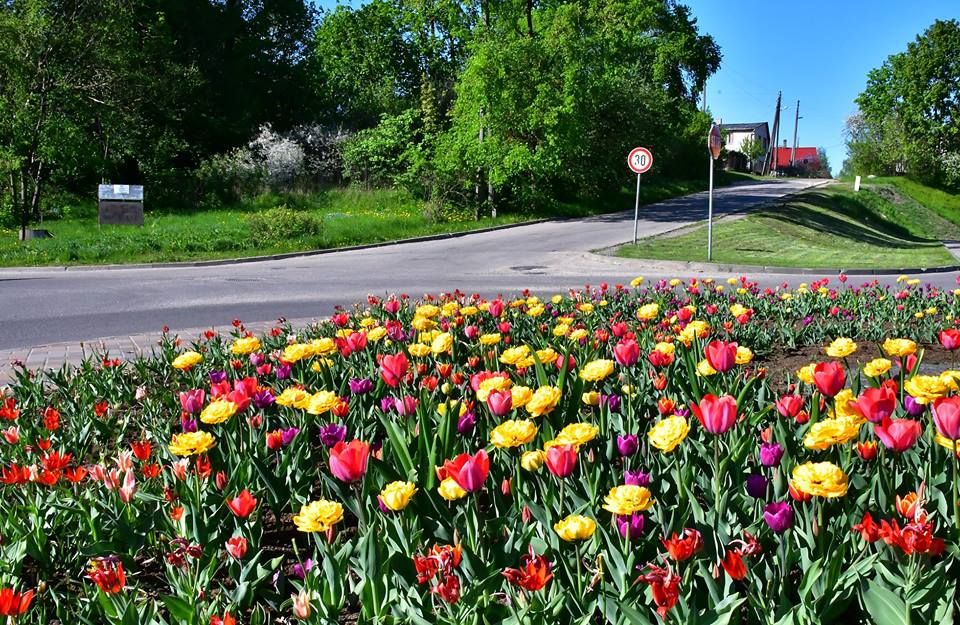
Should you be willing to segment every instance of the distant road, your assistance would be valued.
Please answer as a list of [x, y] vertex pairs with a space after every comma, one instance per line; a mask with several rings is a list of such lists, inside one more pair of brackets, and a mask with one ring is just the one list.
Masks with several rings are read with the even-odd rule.
[[[448, 239], [277, 260], [204, 267], [93, 269], [0, 269], [0, 350], [155, 331], [166, 325], [173, 329], [228, 325], [235, 316], [248, 322], [324, 316], [340, 305], [349, 306], [370, 294], [407, 293], [413, 296], [457, 289], [489, 295], [514, 293], [524, 288], [548, 294], [603, 281], [625, 283], [636, 276], [690, 277], [660, 272], [645, 262], [590, 254], [591, 250], [614, 246], [632, 239], [632, 210], [584, 219], [542, 223]], [[706, 195], [701, 193], [641, 208], [640, 236], [657, 234], [706, 218]], [[716, 191], [715, 212], [721, 214], [747, 209], [802, 189], [817, 181], [784, 180], [724, 187]], [[798, 275], [764, 275], [764, 282], [797, 281]], [[945, 284], [953, 284], [953, 275], [932, 278]]]

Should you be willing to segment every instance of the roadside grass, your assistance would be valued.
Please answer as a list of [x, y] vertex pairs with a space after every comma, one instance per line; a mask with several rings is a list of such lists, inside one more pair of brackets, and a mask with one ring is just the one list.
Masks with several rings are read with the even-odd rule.
[[[381, 242], [426, 235], [458, 232], [521, 222], [546, 217], [581, 217], [627, 209], [633, 207], [633, 188], [603, 199], [560, 201], [547, 211], [503, 212], [495, 218], [485, 217], [478, 220], [468, 211], [431, 212], [426, 204], [402, 190], [344, 187], [304, 194], [265, 194], [239, 204], [225, 207], [194, 207], [172, 210], [147, 206], [144, 228], [125, 226], [98, 226], [95, 202], [65, 203], [62, 218], [45, 220], [39, 227], [49, 230], [53, 238], [18, 242], [15, 230], [0, 230], [0, 266], [24, 266], [140, 263], [218, 259], [326, 249]], [[253, 236], [249, 217], [280, 207], [288, 208], [316, 219], [322, 224], [319, 234], [307, 235], [278, 223], [278, 228], [284, 235], [271, 238]], [[641, 203], [646, 204], [705, 189], [705, 181], [649, 181], [641, 183]], [[749, 179], [745, 176], [723, 175], [718, 184]]]
[[864, 180], [866, 188], [887, 186], [896, 188], [899, 192], [915, 202], [931, 210], [944, 219], [960, 226], [960, 194], [951, 193], [937, 188], [931, 187], [905, 177], [881, 177]]
[[[748, 216], [723, 220], [714, 224], [713, 261], [728, 264], [837, 269], [934, 267], [957, 264], [940, 242], [941, 238], [958, 232], [957, 227], [924, 208], [908, 210], [865, 188], [856, 194], [848, 184], [833, 184], [798, 194], [779, 204]], [[706, 261], [707, 230], [704, 224], [678, 234], [661, 236], [618, 249], [619, 256], [633, 258], [701, 262]]]

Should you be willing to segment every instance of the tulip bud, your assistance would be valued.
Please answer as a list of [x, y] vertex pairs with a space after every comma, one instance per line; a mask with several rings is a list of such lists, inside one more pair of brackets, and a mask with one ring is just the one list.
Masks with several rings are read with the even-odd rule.
[[292, 595], [293, 603], [293, 615], [299, 620], [305, 620], [309, 618], [311, 614], [311, 608], [310, 597], [306, 590], [301, 590], [298, 594]]
[[217, 471], [215, 478], [215, 485], [218, 490], [223, 491], [226, 487], [228, 482], [228, 478], [227, 474], [223, 471]]
[[532, 518], [532, 513], [528, 506], [524, 505], [523, 510], [522, 508], [521, 518], [524, 524], [526, 524], [530, 522]]
[[505, 478], [501, 484], [501, 492], [503, 495], [508, 497], [511, 496], [511, 478]]

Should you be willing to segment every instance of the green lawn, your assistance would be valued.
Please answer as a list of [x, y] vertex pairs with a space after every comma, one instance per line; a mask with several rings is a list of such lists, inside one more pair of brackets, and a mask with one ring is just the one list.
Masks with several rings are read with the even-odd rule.
[[[958, 227], [919, 205], [907, 207], [895, 203], [874, 192], [864, 189], [855, 194], [849, 184], [835, 184], [798, 194], [785, 203], [742, 218], [722, 221], [714, 225], [713, 262], [749, 265], [819, 268], [904, 268], [952, 265], [957, 263], [939, 242], [941, 238], [950, 238], [960, 234]], [[666, 235], [621, 248], [618, 253], [625, 257], [663, 260], [706, 261], [707, 228], [703, 225], [676, 236]]]
[[891, 187], [898, 191], [899, 199], [910, 200], [928, 208], [944, 219], [956, 224], [960, 224], [960, 194], [956, 194], [928, 186], [905, 177], [881, 177], [862, 180], [862, 185], [875, 190], [879, 187]]
[[[476, 221], [470, 212], [453, 212], [433, 216], [422, 202], [401, 190], [346, 187], [307, 194], [265, 195], [238, 205], [225, 208], [198, 208], [190, 210], [157, 210], [148, 204], [143, 228], [124, 226], [98, 226], [94, 202], [65, 206], [62, 218], [45, 220], [41, 227], [52, 232], [52, 239], [17, 242], [15, 230], [0, 230], [0, 266], [26, 266], [157, 262], [228, 258], [333, 248], [394, 240], [430, 234], [457, 232], [548, 217], [578, 217], [632, 208], [634, 200], [632, 188], [612, 197], [587, 201], [559, 202], [549, 210], [502, 214], [495, 219], [487, 217]], [[286, 235], [272, 240], [253, 236], [248, 216], [283, 205], [322, 221], [322, 232], [307, 237], [292, 227]], [[641, 184], [641, 202], [645, 204], [704, 189], [705, 181], [664, 181], [648, 180]], [[719, 180], [722, 185], [747, 177], [725, 175]]]

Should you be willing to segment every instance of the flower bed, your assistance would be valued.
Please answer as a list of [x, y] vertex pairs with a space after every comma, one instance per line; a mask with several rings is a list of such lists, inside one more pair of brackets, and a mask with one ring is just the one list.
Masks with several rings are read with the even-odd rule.
[[[375, 299], [313, 327], [294, 330], [282, 322], [262, 336], [253, 336], [236, 320], [232, 337], [209, 333], [190, 345], [166, 334], [153, 356], [125, 363], [105, 358], [42, 374], [20, 369], [0, 406], [5, 425], [0, 471], [0, 614], [35, 623], [516, 623], [939, 622], [953, 614], [958, 574], [957, 454], [952, 452], [960, 435], [960, 400], [952, 353], [960, 346], [957, 294], [905, 281], [893, 289], [823, 280], [797, 288], [761, 289], [744, 278], [726, 283], [699, 281], [591, 288], [560, 297], [483, 300], [458, 294], [413, 301], [404, 296]], [[821, 347], [816, 364], [787, 366], [788, 352]]]

